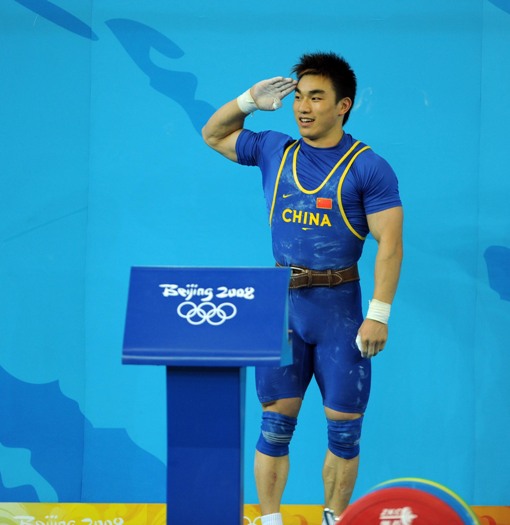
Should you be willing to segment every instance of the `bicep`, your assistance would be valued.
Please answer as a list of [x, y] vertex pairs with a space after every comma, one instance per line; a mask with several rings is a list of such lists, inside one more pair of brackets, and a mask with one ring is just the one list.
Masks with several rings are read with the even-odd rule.
[[403, 210], [401, 206], [398, 206], [367, 215], [367, 219], [369, 230], [378, 243], [382, 240], [394, 243], [401, 243], [402, 239], [403, 221]]
[[237, 130], [223, 138], [215, 140], [208, 140], [207, 143], [210, 147], [228, 159], [237, 162], [238, 160], [236, 150], [236, 146], [237, 140], [242, 130]]

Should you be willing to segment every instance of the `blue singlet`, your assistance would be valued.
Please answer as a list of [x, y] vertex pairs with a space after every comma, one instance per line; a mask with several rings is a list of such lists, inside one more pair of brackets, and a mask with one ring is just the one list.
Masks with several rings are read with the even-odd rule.
[[[368, 231], [367, 215], [401, 205], [397, 179], [389, 164], [368, 147], [345, 133], [337, 146], [330, 148], [315, 148], [300, 140], [296, 141], [287, 135], [271, 131], [255, 133], [244, 129], [237, 140], [236, 151], [239, 164], [257, 166], [262, 170], [264, 192], [270, 221], [274, 258], [282, 266], [302, 266], [318, 270], [347, 268], [359, 260]], [[360, 282], [350, 282], [331, 288], [319, 287], [290, 290], [289, 305], [289, 326], [293, 333], [294, 364], [287, 367], [259, 367], [256, 371], [258, 397], [262, 403], [290, 397], [303, 397], [311, 378], [315, 376], [323, 397], [324, 406], [334, 410], [352, 413], [364, 413], [369, 398], [371, 373], [370, 360], [362, 358], [354, 340], [362, 320]]]

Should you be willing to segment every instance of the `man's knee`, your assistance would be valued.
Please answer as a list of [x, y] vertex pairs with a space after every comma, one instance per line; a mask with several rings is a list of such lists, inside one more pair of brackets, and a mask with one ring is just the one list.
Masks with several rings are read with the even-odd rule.
[[256, 448], [259, 452], [270, 456], [277, 457], [288, 455], [289, 451], [289, 445], [293, 435], [297, 422], [297, 418], [270, 411], [265, 411], [262, 416], [261, 433]]
[[327, 418], [328, 436], [328, 449], [335, 455], [344, 459], [352, 459], [359, 455], [360, 448], [360, 444], [363, 416], [353, 419], [335, 420]]

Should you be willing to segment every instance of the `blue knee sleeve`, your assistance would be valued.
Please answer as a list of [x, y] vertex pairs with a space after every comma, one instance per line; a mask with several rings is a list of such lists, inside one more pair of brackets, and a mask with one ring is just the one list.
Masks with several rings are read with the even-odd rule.
[[352, 420], [327, 420], [328, 432], [328, 448], [333, 454], [344, 459], [352, 459], [359, 455], [360, 448], [359, 444], [361, 436], [361, 432], [363, 417]]
[[289, 451], [289, 445], [297, 422], [297, 418], [286, 416], [275, 412], [265, 411], [262, 416], [261, 433], [255, 449], [262, 453], [274, 457], [278, 457], [288, 455]]

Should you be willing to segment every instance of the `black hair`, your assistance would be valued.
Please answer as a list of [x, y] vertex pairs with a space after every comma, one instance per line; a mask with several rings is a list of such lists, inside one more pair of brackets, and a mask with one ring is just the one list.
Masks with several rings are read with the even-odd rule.
[[[352, 101], [353, 106], [356, 94], [357, 82], [355, 73], [347, 61], [342, 57], [334, 53], [312, 53], [301, 55], [299, 63], [292, 68], [292, 73], [296, 74], [298, 80], [306, 74], [319, 75], [330, 79], [333, 85], [336, 95], [336, 102], [339, 102], [342, 98], [349, 97]], [[345, 124], [349, 117], [352, 106], [344, 116], [343, 123]]]

